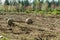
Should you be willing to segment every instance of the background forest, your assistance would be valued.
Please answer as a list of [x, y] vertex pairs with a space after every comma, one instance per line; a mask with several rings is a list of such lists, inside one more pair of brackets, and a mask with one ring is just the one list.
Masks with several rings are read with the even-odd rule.
[[[2, 3], [1, 1], [3, 0], [0, 0], [0, 12], [28, 12], [26, 13], [35, 12], [55, 12], [53, 13], [58, 12], [59, 14], [60, 8], [60, 0], [57, 1], [53, 0], [50, 2], [49, 0], [43, 1], [45, 0], [33, 0], [33, 2], [32, 0], [28, 1], [30, 0], [5, 0], [3, 4]], [[32, 2], [29, 2], [31, 1], [32, 1]]]

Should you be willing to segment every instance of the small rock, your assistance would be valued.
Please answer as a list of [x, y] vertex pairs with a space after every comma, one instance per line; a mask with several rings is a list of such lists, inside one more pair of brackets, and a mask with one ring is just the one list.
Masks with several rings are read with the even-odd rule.
[[33, 23], [32, 19], [28, 18], [26, 20], [27, 25], [28, 24], [32, 24]]
[[3, 38], [3, 36], [0, 36], [0, 38]]
[[13, 26], [14, 25], [13, 21], [15, 21], [11, 18], [7, 20], [7, 22], [9, 26]]

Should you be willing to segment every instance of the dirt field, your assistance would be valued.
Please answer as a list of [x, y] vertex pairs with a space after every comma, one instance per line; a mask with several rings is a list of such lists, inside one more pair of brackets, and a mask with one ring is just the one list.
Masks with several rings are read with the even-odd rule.
[[[0, 35], [1, 35], [9, 39], [10, 40], [60, 40], [60, 15], [49, 15], [51, 16], [37, 14], [21, 14], [17, 15], [15, 14], [11, 15], [7, 14], [5, 15], [0, 15]], [[8, 27], [7, 20], [9, 18], [13, 18], [15, 20], [20, 20], [25, 21], [26, 18], [31, 18], [33, 20], [33, 24], [28, 24], [20, 22], [15, 22], [15, 26], [12, 26], [12, 30], [11, 28], [10, 30], [11, 27], [9, 25]]]

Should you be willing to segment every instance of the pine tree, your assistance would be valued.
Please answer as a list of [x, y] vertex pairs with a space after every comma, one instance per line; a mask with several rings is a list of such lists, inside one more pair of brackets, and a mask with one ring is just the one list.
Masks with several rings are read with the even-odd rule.
[[0, 1], [0, 5], [2, 3], [1, 0]]
[[24, 6], [29, 6], [29, 1], [28, 0], [24, 0]]
[[8, 11], [9, 6], [8, 8], [9, 4], [9, 1], [7, 0], [5, 0], [4, 5], [5, 11]]
[[58, 0], [58, 4], [60, 7], [60, 0]]
[[50, 7], [50, 5], [49, 0], [46, 0], [46, 3], [49, 5], [46, 7]]
[[34, 0], [33, 3], [33, 9], [35, 10], [39, 10], [40, 8], [39, 9], [40, 5], [40, 0]]
[[13, 0], [13, 4], [14, 6], [18, 4], [16, 0]]
[[12, 4], [13, 4], [11, 0], [10, 0], [9, 5], [12, 6]]
[[9, 5], [9, 1], [7, 0], [5, 0], [4, 5]]
[[18, 3], [22, 3], [20, 2], [22, 1], [18, 0]]
[[55, 2], [56, 1], [52, 0], [51, 5], [51, 10], [53, 11], [55, 8]]

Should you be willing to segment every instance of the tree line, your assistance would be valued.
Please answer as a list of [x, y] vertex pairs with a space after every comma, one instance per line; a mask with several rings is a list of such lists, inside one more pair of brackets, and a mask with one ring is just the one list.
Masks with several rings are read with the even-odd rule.
[[[21, 11], [22, 12], [27, 10], [32, 11], [36, 11], [34, 10], [39, 11], [43, 10], [48, 11], [52, 11], [56, 9], [57, 10], [59, 10], [60, 6], [60, 0], [57, 1], [59, 2], [57, 2], [53, 0], [50, 2], [48, 1], [50, 0], [46, 0], [44, 3], [44, 0], [33, 0], [33, 2], [29, 2], [29, 0], [5, 0], [4, 5], [3, 3], [4, 7], [4, 11], [15, 11], [20, 12]], [[1, 4], [1, 3], [0, 2], [0, 4]]]

